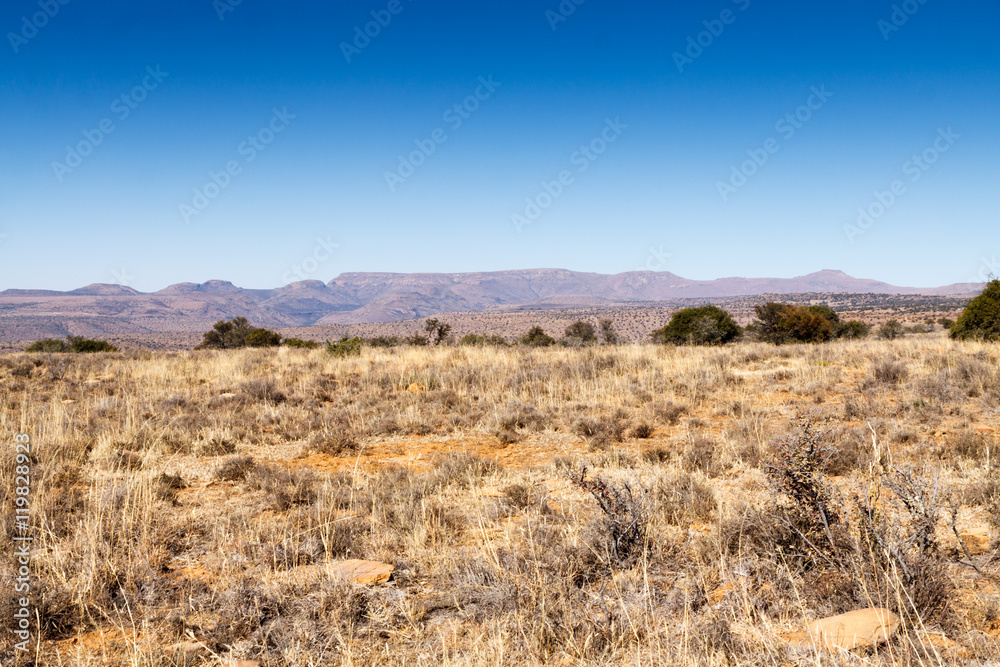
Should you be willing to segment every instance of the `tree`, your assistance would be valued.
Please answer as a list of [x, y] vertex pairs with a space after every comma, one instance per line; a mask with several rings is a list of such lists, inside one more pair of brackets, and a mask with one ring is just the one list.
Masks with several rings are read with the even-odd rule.
[[941, 326], [946, 330], [950, 330], [954, 325], [955, 321], [949, 318], [942, 317], [937, 320], [937, 323]]
[[591, 344], [597, 341], [597, 336], [595, 328], [592, 324], [582, 321], [577, 321], [565, 329], [563, 342], [568, 345], [575, 346]]
[[444, 323], [436, 319], [427, 319], [425, 322], [425, 330], [433, 340], [435, 345], [439, 345], [447, 339], [452, 328], [450, 324]]
[[539, 326], [535, 326], [519, 338], [518, 342], [524, 345], [535, 347], [545, 347], [555, 344], [555, 339], [550, 336]]
[[951, 338], [961, 340], [1000, 341], [1000, 279], [992, 279], [982, 293], [970, 301], [950, 331]]
[[245, 317], [236, 317], [228, 321], [219, 321], [214, 324], [212, 330], [203, 334], [203, 342], [195, 349], [233, 349], [247, 347], [266, 347], [279, 345], [282, 337], [274, 331], [253, 327]]
[[839, 317], [832, 309], [825, 305], [801, 306], [772, 302], [754, 307], [758, 319], [754, 324], [754, 330], [762, 340], [776, 344], [782, 344], [790, 342], [822, 342], [834, 337], [835, 328], [839, 323]]
[[901, 323], [895, 319], [890, 319], [879, 327], [879, 336], [887, 340], [894, 340], [900, 337], [904, 334], [904, 329]]
[[686, 308], [674, 313], [669, 323], [651, 334], [652, 339], [656, 342], [665, 344], [722, 345], [739, 338], [742, 334], [741, 328], [726, 311], [715, 306], [707, 306]]
[[609, 345], [614, 345], [619, 342], [619, 338], [613, 322], [611, 319], [606, 318], [600, 320], [599, 325], [600, 326], [601, 338], [604, 344]]

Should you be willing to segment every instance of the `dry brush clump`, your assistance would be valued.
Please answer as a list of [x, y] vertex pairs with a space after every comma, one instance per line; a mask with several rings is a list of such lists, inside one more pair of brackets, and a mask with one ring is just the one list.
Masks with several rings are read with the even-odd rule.
[[[20, 354], [0, 357], [0, 422], [8, 432], [27, 430], [35, 441], [33, 522], [41, 651], [36, 664], [172, 664], [171, 646], [194, 639], [204, 645], [203, 664], [247, 658], [269, 665], [460, 663], [464, 664], [784, 664], [806, 659], [781, 638], [808, 619], [878, 604], [902, 615], [905, 632], [884, 651], [849, 658], [887, 665], [918, 664], [917, 631], [944, 633], [957, 645], [940, 655], [943, 665], [988, 659], [1000, 622], [995, 590], [1000, 504], [995, 445], [999, 353], [991, 345], [930, 336], [897, 340], [844, 340], [819, 346], [737, 343], [725, 348], [640, 345], [535, 348], [478, 346], [372, 347], [338, 358], [318, 349], [292, 347], [80, 355]], [[378, 586], [353, 585], [329, 575], [333, 563], [350, 558], [377, 560], [395, 566], [391, 581]], [[0, 530], [12, 536], [13, 465], [6, 449], [0, 455]], [[808, 654], [814, 664], [836, 664], [837, 655]], [[0, 660], [16, 664], [11, 645], [0, 643]], [[965, 533], [991, 529], [983, 544]], [[0, 581], [6, 587], [12, 572], [4, 561]]]

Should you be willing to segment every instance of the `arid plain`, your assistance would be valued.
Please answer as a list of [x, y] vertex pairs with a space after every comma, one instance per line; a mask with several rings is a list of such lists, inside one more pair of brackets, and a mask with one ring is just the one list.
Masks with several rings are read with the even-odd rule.
[[[867, 340], [779, 346], [745, 342], [721, 348], [626, 345], [564, 349], [437, 347], [364, 348], [360, 356], [336, 358], [317, 348], [73, 355], [11, 354], [0, 357], [0, 422], [5, 430], [32, 434], [37, 603], [41, 631], [36, 664], [128, 665], [213, 664], [249, 659], [264, 665], [387, 664], [992, 665], [1000, 654], [1000, 481], [996, 449], [1000, 394], [1000, 352], [995, 345], [951, 341], [940, 332], [890, 341]], [[887, 607], [901, 618], [898, 632], [888, 643], [845, 650], [803, 640], [803, 628], [816, 619], [867, 607]], [[13, 453], [3, 451], [3, 531], [13, 535]], [[0, 647], [4, 664], [31, 664], [14, 651], [7, 636]], [[355, 559], [389, 566], [377, 571], [349, 570]]]

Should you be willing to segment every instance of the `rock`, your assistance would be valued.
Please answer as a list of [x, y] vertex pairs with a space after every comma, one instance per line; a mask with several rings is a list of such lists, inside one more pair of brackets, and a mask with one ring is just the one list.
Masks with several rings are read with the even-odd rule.
[[961, 532], [959, 536], [970, 556], [976, 556], [988, 552], [991, 538], [989, 527], [982, 526]]
[[371, 585], [380, 584], [388, 581], [394, 569], [392, 565], [371, 561], [352, 559], [336, 563], [331, 566], [332, 574], [352, 582], [365, 585]]
[[900, 619], [895, 613], [883, 608], [870, 608], [854, 611], [814, 621], [806, 627], [808, 641], [823, 648], [832, 648], [852, 649], [861, 646], [872, 646], [885, 642], [896, 634], [900, 625]]

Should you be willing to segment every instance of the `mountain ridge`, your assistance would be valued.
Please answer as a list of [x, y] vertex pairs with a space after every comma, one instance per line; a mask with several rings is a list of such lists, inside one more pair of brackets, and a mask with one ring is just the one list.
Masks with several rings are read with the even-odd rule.
[[123, 285], [94, 284], [68, 291], [11, 289], [0, 292], [0, 335], [36, 328], [41, 321], [47, 330], [60, 331], [66, 328], [62, 320], [84, 317], [114, 319], [118, 329], [137, 332], [198, 330], [220, 319], [243, 316], [263, 327], [294, 327], [395, 322], [443, 313], [488, 311], [521, 308], [541, 310], [574, 307], [634, 306], [674, 300], [811, 293], [952, 296], [973, 295], [982, 289], [982, 284], [962, 283], [932, 288], [901, 287], [875, 280], [856, 278], [841, 271], [828, 269], [792, 278], [759, 278], [729, 277], [703, 281], [687, 279], [669, 272], [635, 271], [616, 274], [603, 274], [562, 269], [523, 269], [507, 271], [459, 273], [346, 272], [327, 282], [309, 279], [270, 289], [244, 289], [224, 280], [211, 280], [201, 283], [181, 282], [147, 294]]

